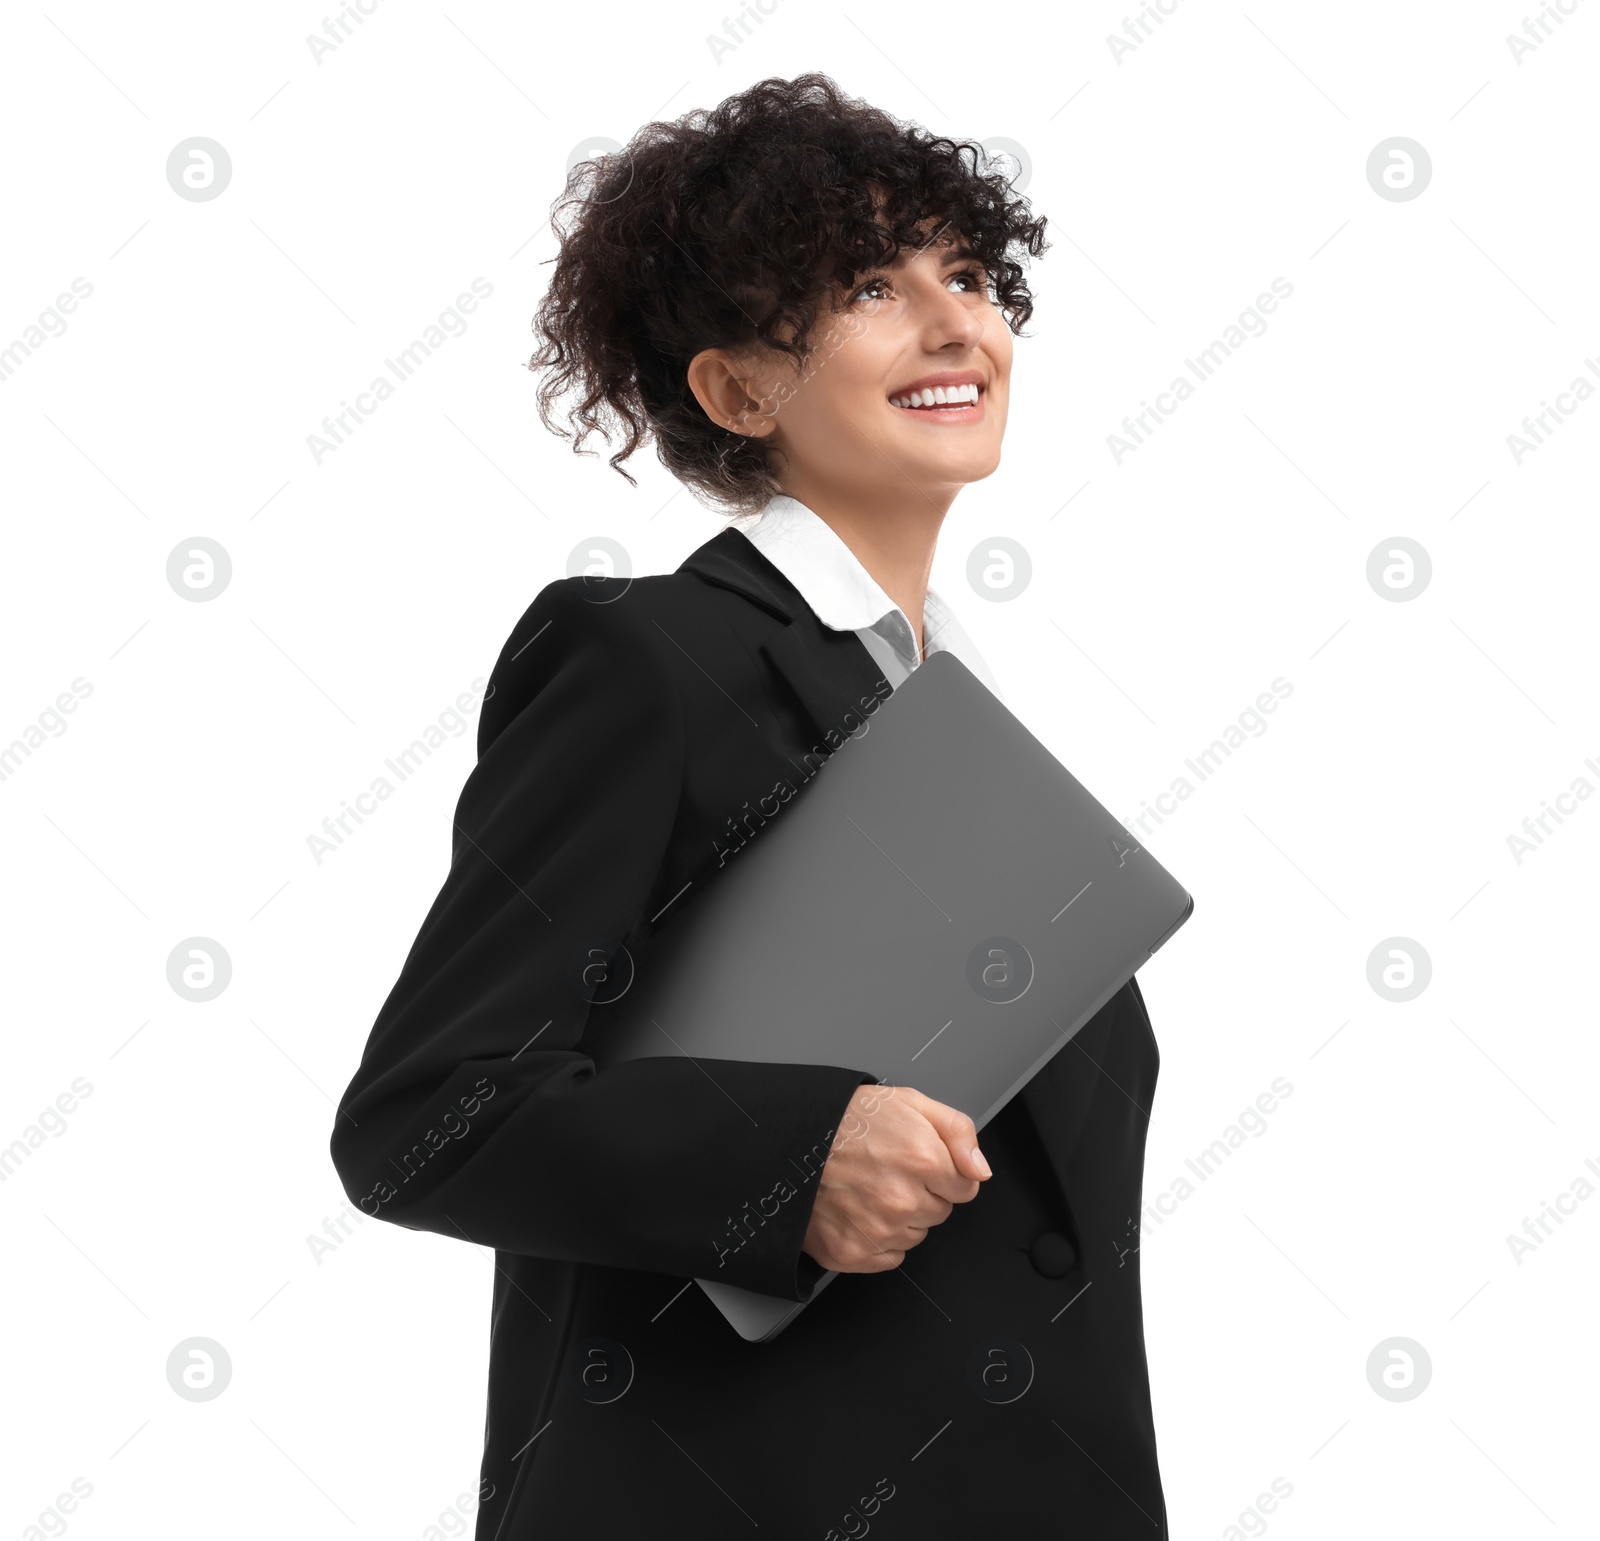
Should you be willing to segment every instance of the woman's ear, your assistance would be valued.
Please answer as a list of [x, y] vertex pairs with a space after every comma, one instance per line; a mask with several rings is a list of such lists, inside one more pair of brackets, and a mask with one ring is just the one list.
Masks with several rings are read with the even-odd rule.
[[702, 351], [691, 360], [686, 373], [689, 387], [708, 418], [720, 426], [749, 437], [761, 438], [771, 433], [775, 425], [776, 399], [763, 394], [753, 375], [749, 359], [738, 358], [725, 349], [715, 348]]

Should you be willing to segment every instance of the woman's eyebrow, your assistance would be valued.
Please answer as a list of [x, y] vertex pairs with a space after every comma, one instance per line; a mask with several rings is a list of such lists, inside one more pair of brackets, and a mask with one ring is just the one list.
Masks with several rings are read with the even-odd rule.
[[[942, 241], [937, 244], [938, 261], [941, 266], [949, 266], [972, 259], [975, 255], [971, 246], [965, 240], [953, 241]], [[902, 267], [927, 247], [903, 247], [895, 260], [876, 271], [890, 271]]]
[[[891, 274], [903, 268], [921, 251], [928, 248], [903, 246], [892, 261], [884, 264], [864, 266], [852, 272], [851, 281], [856, 282], [871, 276]], [[937, 246], [939, 267], [946, 268], [976, 259], [976, 252], [963, 238], [956, 241], [940, 241]]]

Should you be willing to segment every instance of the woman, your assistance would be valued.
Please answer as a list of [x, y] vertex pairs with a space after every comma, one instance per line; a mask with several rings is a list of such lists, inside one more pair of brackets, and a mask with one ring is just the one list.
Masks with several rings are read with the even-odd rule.
[[[1020, 259], [1044, 251], [1043, 225], [976, 151], [890, 119], [817, 76], [765, 81], [711, 111], [643, 129], [625, 152], [576, 169], [556, 221], [562, 247], [538, 321], [544, 421], [568, 402], [575, 440], [616, 429], [619, 465], [648, 437], [680, 480], [741, 518], [667, 574], [629, 581], [567, 578], [541, 590], [501, 651], [479, 725], [479, 761], [460, 796], [452, 867], [373, 1030], [332, 1139], [341, 1181], [368, 1214], [497, 1249], [480, 1537], [826, 1537], [1027, 1535], [1160, 1536], [1165, 1528], [1142, 1337], [1136, 1228], [1146, 1120], [1159, 1060], [1137, 985], [1128, 984], [984, 1131], [985, 1162], [969, 1118], [908, 1088], [879, 1086], [871, 1068], [657, 1058], [597, 1069], [589, 1052], [606, 1013], [728, 861], [834, 748], [931, 651], [948, 646], [986, 681], [982, 660], [927, 582], [940, 526], [958, 490], [997, 468], [1007, 408], [1013, 333], [1033, 309]], [[705, 1276], [800, 1301], [829, 1268], [842, 1274], [773, 1342], [744, 1342], [691, 1280]]]

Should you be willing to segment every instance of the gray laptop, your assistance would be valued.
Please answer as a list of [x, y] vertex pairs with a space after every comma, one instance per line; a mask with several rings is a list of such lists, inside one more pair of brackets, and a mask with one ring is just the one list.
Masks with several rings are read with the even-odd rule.
[[[919, 666], [696, 900], [624, 997], [613, 1003], [584, 1046], [602, 1065], [636, 1058], [673, 1056], [856, 1066], [967, 1112], [981, 1130], [1191, 915], [1193, 899], [950, 651], [939, 651]], [[701, 1278], [700, 1285], [744, 1339], [771, 1340], [807, 1305]], [[827, 1273], [810, 1300], [837, 1276]]]

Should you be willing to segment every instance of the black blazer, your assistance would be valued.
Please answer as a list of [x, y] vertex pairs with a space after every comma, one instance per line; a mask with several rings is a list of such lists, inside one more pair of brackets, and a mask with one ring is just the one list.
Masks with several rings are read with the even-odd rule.
[[542, 589], [504, 644], [481, 711], [477, 762], [458, 800], [451, 867], [377, 1020], [337, 1116], [331, 1152], [346, 1193], [370, 1216], [492, 1247], [497, 1252], [479, 1541], [549, 1537], [856, 1537], [881, 1519], [885, 1535], [929, 1538], [1059, 1531], [1103, 1538], [1166, 1535], [1140, 1315], [1138, 1229], [1144, 1138], [1159, 1057], [1137, 984], [1130, 982], [982, 1133], [995, 1176], [887, 1274], [841, 1276], [772, 1344], [745, 1344], [691, 1281], [702, 1276], [801, 1300], [823, 1270], [801, 1251], [820, 1169], [854, 1089], [877, 1079], [870, 1064], [833, 1067], [655, 1057], [597, 1071], [586, 1049], [604, 1029], [606, 1008], [728, 862], [890, 689], [856, 635], [825, 628], [791, 584], [739, 531], [727, 529], [690, 554], [676, 573], [624, 581], [565, 578]]

